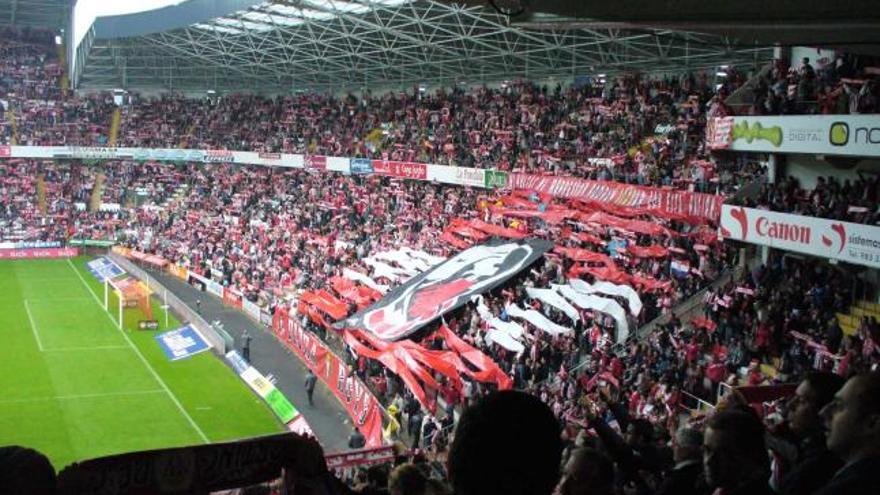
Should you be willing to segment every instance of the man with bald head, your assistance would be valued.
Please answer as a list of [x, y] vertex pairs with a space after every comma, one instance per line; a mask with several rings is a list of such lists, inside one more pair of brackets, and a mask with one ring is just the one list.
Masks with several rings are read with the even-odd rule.
[[824, 488], [816, 493], [823, 495], [880, 494], [880, 373], [873, 372], [854, 376], [849, 379], [832, 400], [821, 412], [828, 430], [827, 447], [844, 462], [844, 465]]

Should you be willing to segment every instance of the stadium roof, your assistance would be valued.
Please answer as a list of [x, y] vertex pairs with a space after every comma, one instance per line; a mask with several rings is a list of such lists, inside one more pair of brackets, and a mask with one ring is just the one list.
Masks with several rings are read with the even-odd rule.
[[665, 29], [637, 29], [567, 27], [534, 29], [510, 24], [508, 17], [486, 5], [470, 6], [427, 0], [296, 0], [290, 1], [192, 0], [151, 12], [98, 19], [78, 49], [73, 81], [77, 89], [154, 89], [184, 91], [214, 90], [218, 91], [255, 90], [274, 91], [338, 89], [489, 82], [527, 78], [564, 77], [618, 73], [627, 71], [672, 72], [731, 64], [750, 64], [770, 58], [770, 48], [744, 45], [726, 37]]
[[57, 30], [65, 27], [68, 21], [71, 0], [0, 0], [0, 28], [15, 27], [19, 28], [24, 27], [51, 29]]

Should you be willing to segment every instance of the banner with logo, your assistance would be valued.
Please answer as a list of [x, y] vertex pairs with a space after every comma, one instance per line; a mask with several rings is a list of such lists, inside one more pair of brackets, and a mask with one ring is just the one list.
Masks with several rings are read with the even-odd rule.
[[70, 248], [46, 248], [24, 249], [0, 249], [0, 259], [24, 259], [47, 258], [61, 258], [78, 256], [79, 253], [78, 248], [72, 247]]
[[274, 384], [252, 366], [234, 349], [225, 354], [227, 360], [242, 380], [260, 397], [265, 401], [270, 408], [282, 422], [288, 423], [294, 420], [305, 421], [297, 410], [280, 391], [276, 388]]
[[32, 249], [55, 248], [61, 248], [61, 241], [25, 241], [11, 242], [7, 241], [5, 242], [0, 242], [0, 249]]
[[187, 269], [178, 265], [172, 263], [168, 263], [167, 267], [170, 274], [186, 282], [188, 278], [188, 273]]
[[356, 158], [350, 159], [350, 172], [353, 174], [369, 174], [373, 173], [372, 159]]
[[420, 180], [427, 180], [427, 165], [423, 163], [376, 160], [372, 160], [372, 165], [375, 174], [389, 176], [398, 178]]
[[235, 154], [233, 151], [225, 150], [205, 150], [203, 160], [206, 163], [232, 163], [235, 159]]
[[255, 320], [259, 322], [261, 318], [261, 310], [260, 306], [244, 297], [242, 299], [242, 308], [245, 313], [249, 316]]
[[103, 282], [107, 279], [112, 279], [126, 273], [123, 269], [110, 259], [106, 257], [100, 257], [87, 263], [87, 268], [92, 275], [101, 282]]
[[480, 169], [429, 164], [427, 167], [427, 180], [443, 183], [482, 188], [485, 184], [485, 171]]
[[463, 251], [391, 290], [379, 302], [334, 325], [338, 328], [355, 328], [362, 329], [384, 340], [397, 340], [405, 338], [440, 316], [465, 304], [474, 296], [488, 291], [505, 282], [531, 265], [553, 246], [551, 242], [537, 239], [523, 241], [493, 240]]
[[324, 170], [327, 168], [327, 157], [319, 155], [304, 155], [304, 162], [305, 168], [309, 169], [313, 169]]
[[772, 247], [876, 268], [880, 268], [880, 227], [755, 209], [728, 205], [722, 207], [721, 232], [724, 238]]
[[225, 304], [232, 307], [236, 309], [242, 309], [242, 294], [238, 291], [229, 287], [225, 287], [223, 294], [223, 299]]
[[104, 160], [127, 159], [132, 159], [134, 155], [131, 148], [101, 147], [81, 147], [72, 146], [68, 147], [57, 147], [53, 153], [53, 158], [64, 159]]
[[271, 327], [278, 338], [302, 360], [330, 390], [343, 405], [354, 423], [366, 438], [368, 447], [380, 447], [382, 443], [382, 414], [379, 402], [343, 359], [337, 356], [314, 334], [303, 329], [295, 316], [291, 316], [286, 308], [278, 307], [271, 322]]
[[67, 244], [71, 246], [96, 247], [110, 247], [114, 245], [116, 241], [106, 240], [82, 239], [70, 239]]
[[638, 208], [647, 213], [662, 217], [686, 220], [697, 223], [707, 221], [717, 222], [720, 214], [723, 197], [719, 195], [696, 193], [633, 185], [607, 181], [596, 181], [570, 177], [546, 176], [514, 173], [509, 175], [508, 188], [519, 189], [595, 203], [599, 207], [610, 206]]
[[210, 293], [222, 299], [224, 293], [224, 289], [222, 285], [209, 278], [206, 278], [205, 290]]
[[346, 157], [327, 157], [326, 165], [326, 169], [330, 171], [337, 172], [344, 174], [350, 174], [350, 159]]
[[191, 325], [187, 325], [180, 328], [164, 332], [154, 337], [167, 357], [173, 361], [188, 358], [194, 355], [205, 351], [211, 348], [206, 339], [200, 334], [196, 328]]
[[731, 150], [774, 153], [794, 153], [875, 157], [880, 155], [880, 122], [875, 115], [813, 115], [809, 116], [759, 116], [753, 117], [743, 116], [733, 117], [733, 124], [731, 134]]
[[508, 180], [508, 173], [503, 171], [491, 170], [486, 170], [484, 173], [485, 183], [484, 187], [490, 189], [503, 189], [507, 188]]

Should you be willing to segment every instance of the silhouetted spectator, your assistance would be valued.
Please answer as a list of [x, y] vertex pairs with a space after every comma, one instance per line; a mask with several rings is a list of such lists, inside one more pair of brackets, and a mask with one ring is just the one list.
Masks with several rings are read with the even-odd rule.
[[823, 495], [838, 495], [873, 494], [878, 492], [878, 473], [880, 473], [880, 373], [872, 372], [851, 377], [835, 395], [834, 400], [822, 409], [821, 414], [825, 418], [828, 431], [827, 445], [830, 451], [844, 461], [844, 467], [839, 470], [825, 487], [816, 493]]
[[712, 488], [720, 489], [724, 495], [772, 495], [768, 482], [770, 472], [767, 452], [764, 439], [764, 427], [755, 412], [736, 409], [719, 411], [710, 417], [704, 436], [703, 459], [706, 480]]
[[562, 446], [559, 424], [549, 407], [535, 396], [516, 391], [506, 391], [490, 394], [465, 411], [459, 421], [448, 457], [449, 478], [455, 495], [550, 495], [559, 480]]

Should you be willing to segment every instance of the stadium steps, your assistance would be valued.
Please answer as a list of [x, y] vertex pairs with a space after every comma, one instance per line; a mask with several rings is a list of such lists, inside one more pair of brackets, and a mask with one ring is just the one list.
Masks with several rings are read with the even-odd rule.
[[43, 216], [46, 215], [48, 210], [47, 205], [47, 188], [44, 174], [40, 173], [37, 177], [36, 189], [37, 197], [37, 205], [39, 213]]
[[106, 175], [101, 169], [96, 176], [95, 183], [91, 192], [89, 204], [89, 211], [94, 212], [99, 210], [102, 203], [103, 191]]
[[179, 149], [187, 149], [188, 147], [189, 139], [195, 134], [197, 127], [197, 123], [192, 123], [185, 134], [182, 138], [179, 144]]
[[767, 63], [763, 66], [759, 72], [748, 81], [730, 94], [724, 101], [725, 105], [733, 109], [735, 115], [741, 115], [750, 108], [755, 100], [755, 90], [761, 78], [768, 78], [772, 69], [772, 64]]
[[111, 124], [107, 143], [109, 147], [115, 147], [117, 142], [118, 135], [121, 123], [121, 109], [118, 107], [116, 107], [113, 112], [111, 119]]
[[5, 112], [6, 119], [9, 124], [11, 131], [11, 145], [18, 145], [19, 136], [17, 124], [17, 121], [14, 110], [10, 109]]
[[838, 313], [836, 314], [838, 322], [841, 328], [846, 335], [854, 335], [858, 330], [861, 318], [865, 316], [872, 317], [880, 321], [880, 304], [867, 301], [858, 301], [855, 305], [850, 308], [850, 314]]
[[62, 69], [61, 77], [59, 83], [60, 87], [63, 92], [67, 92], [70, 86], [69, 79], [67, 72], [66, 45], [62, 44], [60, 45], [56, 45], [56, 53], [59, 61], [59, 65]]

